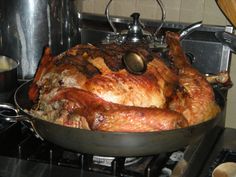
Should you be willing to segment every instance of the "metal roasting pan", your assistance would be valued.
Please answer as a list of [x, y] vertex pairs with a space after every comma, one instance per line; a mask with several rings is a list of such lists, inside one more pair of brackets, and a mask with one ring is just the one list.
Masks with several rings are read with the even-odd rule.
[[15, 103], [19, 112], [18, 120], [21, 120], [30, 122], [33, 128], [35, 133], [39, 135], [44, 140], [53, 143], [69, 150], [75, 151], [80, 153], [93, 154], [104, 156], [144, 156], [156, 154], [163, 152], [168, 152], [180, 149], [199, 140], [205, 133], [215, 126], [222, 117], [222, 113], [225, 108], [225, 101], [223, 96], [218, 92], [216, 92], [216, 100], [223, 110], [215, 118], [197, 125], [184, 128], [166, 131], [154, 132], [126, 133], [128, 132], [111, 132], [91, 131], [82, 129], [63, 126], [46, 121], [28, 114], [26, 110], [30, 110], [33, 104], [29, 101], [28, 92], [31, 81], [29, 81], [21, 85], [16, 91], [14, 97]]

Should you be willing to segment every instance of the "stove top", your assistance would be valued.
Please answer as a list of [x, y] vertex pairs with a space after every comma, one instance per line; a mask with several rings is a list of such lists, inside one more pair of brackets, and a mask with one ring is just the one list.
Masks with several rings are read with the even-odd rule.
[[73, 177], [108, 177], [108, 175], [95, 173], [78, 169], [64, 167], [37, 162], [30, 161], [24, 160], [8, 157], [0, 156], [0, 176], [3, 177], [8, 177], [12, 176], [17, 177], [32, 177], [36, 176], [45, 177], [64, 177], [68, 176]]

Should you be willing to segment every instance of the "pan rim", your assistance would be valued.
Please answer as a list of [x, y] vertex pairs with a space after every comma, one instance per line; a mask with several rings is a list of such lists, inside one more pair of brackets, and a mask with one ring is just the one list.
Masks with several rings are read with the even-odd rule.
[[[160, 134], [164, 133], [164, 134], [168, 133], [172, 133], [177, 130], [180, 131], [184, 131], [188, 130], [190, 131], [198, 128], [199, 127], [206, 125], [212, 122], [218, 123], [218, 122], [220, 119], [222, 113], [225, 108], [225, 99], [222, 101], [224, 101], [223, 105], [219, 105], [221, 109], [221, 110], [215, 117], [208, 120], [195, 125], [189, 126], [187, 127], [174, 129], [168, 130], [153, 131], [147, 132], [119, 132], [105, 131], [93, 130], [89, 130], [73, 127], [66, 126], [54, 123], [31, 115], [18, 104], [17, 97], [17, 93], [19, 93], [19, 90], [23, 87], [29, 84], [34, 80], [32, 79], [30, 80], [28, 80], [19, 86], [16, 90], [14, 94], [14, 101], [18, 109], [25, 114], [30, 121], [32, 121], [32, 118], [35, 119], [48, 123], [61, 127], [65, 128], [74, 129], [78, 129], [85, 132], [85, 133], [94, 134], [109, 134], [119, 135], [132, 134], [130, 133], [137, 135], [158, 134], [156, 133]], [[225, 97], [221, 96], [223, 100], [223, 98]], [[214, 120], [217, 119], [219, 120]]]

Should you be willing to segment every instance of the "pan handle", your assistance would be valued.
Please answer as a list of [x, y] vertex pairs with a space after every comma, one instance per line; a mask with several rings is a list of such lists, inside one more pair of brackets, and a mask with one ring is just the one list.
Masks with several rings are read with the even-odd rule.
[[31, 127], [29, 126], [27, 127], [31, 129], [30, 130], [34, 132], [36, 137], [40, 138], [42, 141], [43, 139], [37, 131], [33, 123], [28, 116], [20, 114], [18, 109], [13, 105], [8, 103], [0, 103], [0, 118], [5, 120], [9, 122], [13, 122], [14, 124], [14, 122], [23, 121], [28, 123], [32, 126]]
[[9, 122], [11, 122], [24, 121], [29, 122], [29, 120], [26, 115], [21, 115], [20, 116], [19, 111], [14, 105], [7, 103], [0, 103], [0, 113], [1, 119], [3, 119]]
[[199, 22], [196, 22], [192, 24], [191, 24], [183, 29], [179, 31], [180, 39], [181, 40], [182, 40], [187, 36], [193, 32], [198, 28], [202, 26], [202, 21], [197, 21]]

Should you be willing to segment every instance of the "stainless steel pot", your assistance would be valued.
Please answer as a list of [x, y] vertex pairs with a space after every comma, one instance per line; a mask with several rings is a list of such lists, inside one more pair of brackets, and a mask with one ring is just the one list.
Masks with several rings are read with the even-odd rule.
[[76, 44], [80, 41], [78, 25], [78, 17], [74, 7], [74, 1], [72, 0], [0, 0], [0, 52], [3, 54], [20, 61], [18, 76], [21, 79], [27, 79], [32, 78], [36, 70], [45, 46], [50, 46], [54, 54], [60, 53]]
[[13, 94], [16, 88], [17, 84], [17, 68], [19, 64], [19, 62], [13, 59], [6, 56], [0, 56], [0, 102], [4, 102], [8, 100]]

